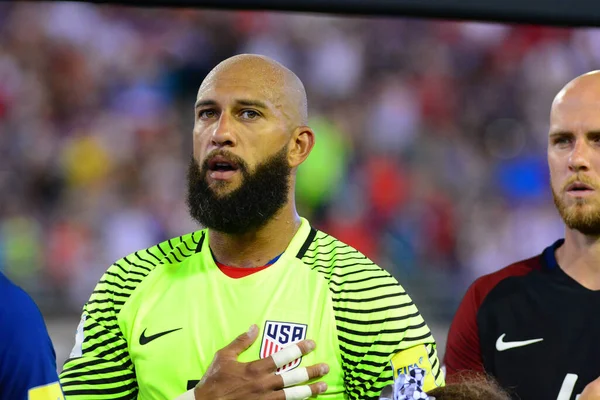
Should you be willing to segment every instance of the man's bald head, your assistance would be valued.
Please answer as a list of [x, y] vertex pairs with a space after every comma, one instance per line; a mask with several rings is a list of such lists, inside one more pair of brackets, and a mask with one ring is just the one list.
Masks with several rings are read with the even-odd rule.
[[593, 71], [588, 73], [581, 75], [567, 83], [559, 92], [553, 100], [550, 114], [550, 136], [557, 132], [570, 132], [595, 130], [599, 128], [600, 104], [600, 71]]
[[247, 87], [258, 92], [279, 109], [288, 121], [291, 128], [307, 125], [308, 121], [307, 96], [301, 80], [290, 70], [276, 61], [265, 56], [249, 54], [244, 54], [231, 57], [221, 62], [206, 76], [199, 89], [198, 95], [199, 99], [203, 92], [222, 83]]
[[600, 103], [600, 70], [595, 70], [579, 76], [572, 80], [564, 86], [556, 96], [553, 101], [552, 108], [567, 102], [574, 105], [577, 104], [585, 104]]

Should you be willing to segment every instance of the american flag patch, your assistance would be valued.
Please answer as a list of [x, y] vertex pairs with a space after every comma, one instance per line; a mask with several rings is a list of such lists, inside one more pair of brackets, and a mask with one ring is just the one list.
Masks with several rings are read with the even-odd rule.
[[[260, 358], [266, 358], [286, 347], [292, 344], [298, 343], [306, 338], [307, 325], [294, 323], [270, 321], [266, 321], [262, 341], [260, 352]], [[301, 357], [298, 359], [293, 361], [288, 364], [281, 367], [275, 372], [278, 373], [296, 368], [301, 362]]]

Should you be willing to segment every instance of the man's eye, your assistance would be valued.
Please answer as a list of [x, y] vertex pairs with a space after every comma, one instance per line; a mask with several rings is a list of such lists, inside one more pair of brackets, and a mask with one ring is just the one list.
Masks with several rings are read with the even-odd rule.
[[201, 110], [198, 114], [199, 118], [202, 119], [208, 119], [216, 117], [217, 113], [213, 110]]
[[565, 145], [570, 143], [571, 141], [571, 139], [567, 137], [559, 137], [555, 139], [554, 140], [554, 144], [559, 145]]
[[259, 115], [256, 111], [252, 110], [245, 110], [241, 112], [241, 114], [242, 118], [251, 120], [259, 117]]

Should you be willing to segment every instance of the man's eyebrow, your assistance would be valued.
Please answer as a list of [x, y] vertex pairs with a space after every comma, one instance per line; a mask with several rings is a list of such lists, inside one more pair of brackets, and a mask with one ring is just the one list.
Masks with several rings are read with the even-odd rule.
[[[553, 132], [551, 132], [548, 137], [559, 137], [572, 136], [576, 136], [570, 131], [557, 131]], [[591, 129], [593, 130], [586, 131], [585, 134], [586, 136], [589, 135], [597, 136], [600, 135], [600, 129]]]
[[[268, 109], [268, 106], [263, 102], [259, 100], [238, 99], [234, 101], [237, 105], [247, 107], [255, 107], [257, 108]], [[211, 106], [216, 106], [217, 102], [213, 100], [207, 99], [209, 100], [197, 100], [195, 104], [195, 109], [202, 107]]]
[[217, 102], [213, 100], [197, 100], [194, 107], [196, 109], [200, 107], [211, 106], [216, 106], [217, 104]]
[[573, 133], [569, 131], [554, 131], [549, 134], [549, 137], [569, 136], [573, 136]]
[[240, 99], [235, 102], [239, 105], [249, 107], [255, 107], [264, 109], [268, 109], [268, 107], [264, 102], [257, 100], [252, 100]]

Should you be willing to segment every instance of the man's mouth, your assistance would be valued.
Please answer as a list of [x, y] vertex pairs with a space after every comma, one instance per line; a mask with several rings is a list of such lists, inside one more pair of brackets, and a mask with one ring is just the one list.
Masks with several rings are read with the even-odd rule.
[[216, 180], [227, 180], [231, 178], [239, 169], [238, 164], [224, 156], [213, 156], [208, 162], [209, 177]]
[[592, 187], [593, 186], [580, 182], [576, 181], [566, 187], [566, 192], [572, 195], [577, 196], [583, 195], [591, 193], [596, 190]]

